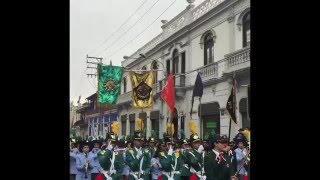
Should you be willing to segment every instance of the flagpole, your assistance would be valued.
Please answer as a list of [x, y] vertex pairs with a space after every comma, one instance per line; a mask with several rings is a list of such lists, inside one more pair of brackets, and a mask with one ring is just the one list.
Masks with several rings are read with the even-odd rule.
[[109, 104], [109, 115], [108, 122], [109, 120], [108, 125], [108, 131], [110, 134], [111, 130], [111, 123], [110, 125], [111, 119], [111, 108]]
[[171, 112], [170, 122], [171, 120], [170, 127], [171, 140], [171, 144], [173, 144], [173, 137], [172, 128], [173, 116], [174, 112]]
[[229, 126], [229, 135], [228, 133], [229, 140], [230, 142], [231, 137], [230, 139], [231, 133], [231, 118], [228, 119], [230, 119]]
[[199, 97], [199, 104], [200, 102], [199, 107], [199, 122], [200, 126], [199, 127], [201, 137], [202, 135], [201, 121], [201, 97]]

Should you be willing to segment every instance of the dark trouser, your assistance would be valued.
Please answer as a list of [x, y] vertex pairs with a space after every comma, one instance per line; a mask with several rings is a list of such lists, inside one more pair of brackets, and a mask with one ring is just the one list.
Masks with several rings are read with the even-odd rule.
[[189, 176], [181, 176], [181, 179], [184, 180], [189, 180]]
[[76, 176], [75, 174], [70, 174], [70, 180], [75, 180]]

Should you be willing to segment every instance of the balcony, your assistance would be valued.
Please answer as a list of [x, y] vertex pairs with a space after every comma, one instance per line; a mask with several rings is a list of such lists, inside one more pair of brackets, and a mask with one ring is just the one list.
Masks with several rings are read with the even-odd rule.
[[185, 97], [186, 87], [185, 88], [186, 84], [186, 75], [183, 73], [179, 73], [181, 74], [175, 74], [174, 77], [174, 84], [176, 95], [176, 96], [181, 97]]
[[231, 72], [240, 70], [245, 69], [250, 67], [250, 46], [249, 46], [229, 54], [225, 55], [225, 73], [229, 73]]
[[198, 69], [198, 73], [199, 72], [201, 73], [201, 77], [203, 81], [205, 81], [209, 79], [216, 78], [218, 77], [218, 66], [217, 62], [216, 62], [209, 64]]
[[131, 96], [132, 92], [130, 91], [128, 92], [127, 92], [118, 96], [117, 105], [119, 105], [128, 104], [126, 103], [130, 104], [132, 100]]

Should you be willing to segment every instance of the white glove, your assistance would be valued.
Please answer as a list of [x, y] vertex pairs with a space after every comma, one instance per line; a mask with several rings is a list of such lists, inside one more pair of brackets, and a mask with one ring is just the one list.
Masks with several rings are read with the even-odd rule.
[[141, 155], [142, 157], [142, 152], [143, 151], [139, 150], [137, 155], [136, 158], [139, 159], [140, 159]]
[[170, 156], [173, 154], [173, 150], [171, 144], [168, 152], [168, 156], [169, 154]]
[[197, 151], [201, 154], [204, 149], [203, 145], [200, 145]]
[[112, 180], [112, 178], [110, 176], [106, 179], [108, 180]]
[[196, 173], [195, 169], [192, 167], [190, 169], [191, 174], [192, 173]]
[[113, 148], [112, 144], [111, 146], [111, 141], [109, 141], [107, 148], [107, 149], [111, 151]]
[[200, 180], [206, 180], [206, 176], [202, 176], [201, 175]]

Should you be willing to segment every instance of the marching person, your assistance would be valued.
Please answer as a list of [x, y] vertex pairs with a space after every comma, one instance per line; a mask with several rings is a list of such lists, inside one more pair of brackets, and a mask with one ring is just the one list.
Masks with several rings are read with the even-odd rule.
[[75, 180], [76, 176], [76, 175], [78, 172], [76, 166], [76, 162], [77, 156], [79, 153], [79, 151], [77, 147], [77, 143], [73, 142], [71, 146], [72, 146], [70, 150], [70, 180]]
[[190, 168], [188, 164], [187, 163], [186, 154], [188, 154], [191, 149], [189, 142], [189, 140], [185, 138], [186, 139], [183, 139], [181, 143], [182, 145], [181, 153], [180, 153], [182, 161], [182, 162], [181, 179], [184, 180], [189, 180], [189, 178], [191, 175]]
[[143, 155], [141, 159], [139, 167], [140, 175], [140, 179], [149, 180], [150, 178], [151, 159], [151, 152], [149, 150], [149, 146], [147, 141], [142, 144]]
[[244, 147], [244, 143], [246, 143], [245, 139], [241, 138], [237, 138], [236, 140], [237, 146], [239, 148], [235, 149], [237, 164], [237, 171], [239, 171], [239, 172], [238, 176], [239, 180], [243, 180], [244, 176], [248, 175], [246, 170], [243, 166], [242, 164], [245, 163], [246, 159], [245, 158], [246, 154], [248, 153], [246, 148]]
[[158, 180], [158, 177], [163, 175], [162, 174], [161, 168], [162, 168], [159, 160], [160, 152], [162, 148], [162, 142], [159, 142], [157, 146], [156, 150], [152, 159], [151, 160], [151, 174], [152, 180]]
[[140, 160], [142, 159], [143, 155], [143, 151], [141, 147], [141, 132], [140, 130], [136, 130], [134, 133], [134, 148], [126, 152], [126, 162], [130, 169], [130, 173], [129, 179], [132, 180], [136, 180], [140, 179]]
[[[112, 132], [110, 132], [107, 134], [107, 138], [108, 144], [101, 147], [101, 151], [98, 152], [97, 155], [99, 162], [101, 168], [100, 169], [101, 174], [103, 174], [103, 179], [111, 179], [111, 178], [113, 171], [110, 171], [111, 166], [112, 162], [111, 163], [112, 156], [116, 146], [117, 139], [116, 135]], [[98, 176], [101, 177], [101, 175]]]
[[164, 143], [161, 145], [161, 149], [159, 149], [159, 161], [161, 166], [162, 172], [162, 180], [167, 180], [171, 178], [171, 174], [172, 168], [171, 163], [172, 165], [172, 159], [173, 149], [170, 143], [170, 135], [167, 135], [165, 132], [164, 135], [164, 140], [163, 138]]
[[175, 145], [173, 149], [174, 151], [174, 152], [172, 156], [172, 165], [171, 163], [172, 169], [171, 174], [171, 178], [175, 180], [180, 180], [181, 178], [181, 174], [183, 165], [182, 158], [180, 154], [180, 150], [178, 145], [176, 143], [176, 147]]
[[81, 149], [82, 151], [77, 156], [76, 163], [76, 167], [78, 171], [78, 173], [76, 176], [76, 180], [91, 180], [91, 171], [93, 168], [93, 158], [89, 153], [89, 143], [85, 141], [85, 142], [82, 143]]
[[210, 142], [212, 150], [212, 151], [207, 153], [204, 159], [204, 169], [206, 173], [207, 180], [237, 180], [237, 177], [233, 176], [230, 172], [230, 165], [229, 163], [223, 155], [223, 151], [224, 151], [226, 146], [228, 143], [228, 138], [218, 135], [213, 136], [215, 137], [210, 138]]
[[193, 122], [190, 122], [189, 125], [189, 130], [191, 131], [190, 142], [192, 146], [192, 149], [190, 150], [185, 154], [186, 160], [187, 163], [190, 168], [190, 171], [192, 175], [190, 176], [190, 180], [202, 179], [205, 180], [206, 178], [205, 174], [203, 167], [203, 161], [202, 152], [204, 149], [202, 145], [200, 143], [200, 139], [197, 133], [196, 132], [196, 128]]
[[92, 149], [89, 153], [94, 159], [93, 165], [93, 169], [91, 171], [91, 180], [96, 180], [96, 177], [99, 173], [99, 171], [101, 167], [99, 161], [99, 157], [98, 159], [97, 155], [100, 150], [100, 142], [98, 140], [94, 140], [92, 141], [91, 142], [91, 143], [93, 147]]

